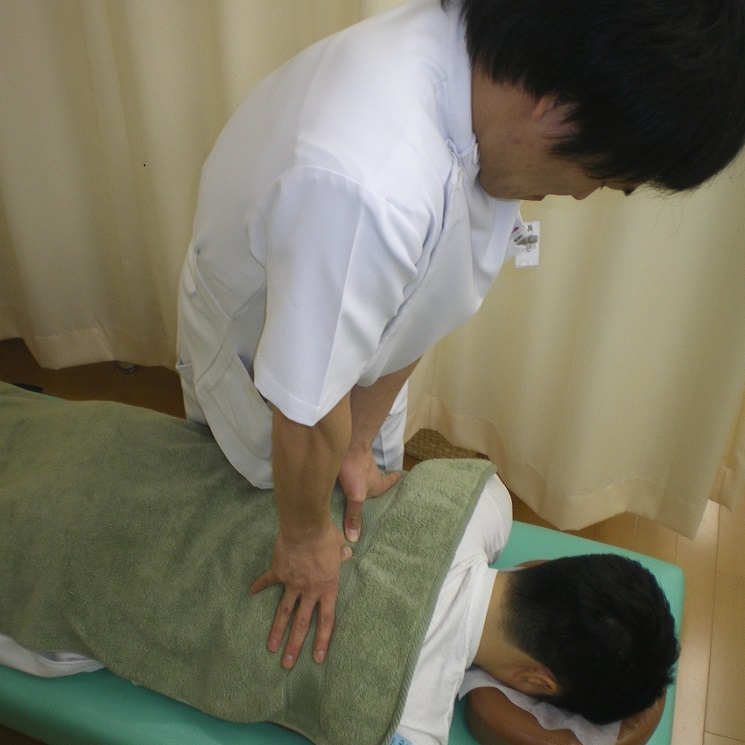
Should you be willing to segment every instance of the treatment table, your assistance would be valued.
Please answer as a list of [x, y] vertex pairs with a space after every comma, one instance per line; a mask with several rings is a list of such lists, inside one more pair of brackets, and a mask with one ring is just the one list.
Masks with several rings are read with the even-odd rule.
[[[116, 677], [107, 670], [54, 679], [42, 679], [0, 666], [0, 724], [52, 745], [302, 745], [309, 742], [303, 737], [270, 724], [235, 724], [219, 720], [180, 703]], [[524, 561], [590, 553], [616, 553], [636, 559], [653, 573], [666, 593], [679, 630], [681, 624], [684, 589], [682, 571], [674, 565], [633, 552], [529, 524], [514, 522], [509, 542], [495, 566], [513, 566]], [[668, 691], [664, 710], [659, 725], [649, 741], [650, 745], [670, 745], [671, 739], [675, 693], [674, 684]], [[465, 723], [465, 702], [459, 701], [456, 707], [450, 734], [450, 745], [478, 745]], [[552, 742], [548, 731], [546, 743]]]

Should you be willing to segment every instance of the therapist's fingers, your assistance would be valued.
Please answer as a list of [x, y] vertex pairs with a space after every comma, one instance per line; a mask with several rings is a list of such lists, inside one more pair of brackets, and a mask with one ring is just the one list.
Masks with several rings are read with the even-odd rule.
[[[289, 625], [299, 597], [298, 593], [286, 590], [278, 606], [272, 626], [270, 630], [267, 646], [270, 652], [277, 652], [281, 647], [286, 630]], [[299, 646], [295, 653], [295, 660], [299, 650]]]
[[376, 497], [382, 495], [396, 483], [400, 477], [400, 473], [395, 472], [385, 473], [380, 470], [370, 450], [363, 453], [348, 453], [345, 457], [339, 472], [339, 482], [347, 498], [344, 519], [344, 532], [347, 539], [352, 542], [357, 542], [361, 531], [362, 515], [365, 500], [369, 497]]
[[362, 511], [364, 504], [364, 499], [355, 499], [348, 497], [345, 505], [344, 522], [344, 533], [347, 539], [351, 542], [356, 542], [359, 538], [361, 530], [362, 518]]
[[[291, 591], [285, 591], [278, 606], [269, 635], [267, 646], [271, 652], [279, 651], [288, 625], [291, 619], [299, 593]], [[271, 586], [281, 583], [273, 570], [269, 570], [255, 580], [250, 587], [251, 592], [255, 594]]]
[[371, 483], [369, 489], [369, 496], [375, 497], [380, 496], [394, 486], [401, 476], [401, 472], [395, 472], [385, 473], [377, 469], [377, 475], [371, 479]]
[[338, 477], [339, 483], [346, 496], [346, 501], [343, 526], [345, 536], [349, 542], [356, 542], [360, 535], [364, 502], [369, 494], [369, 481], [372, 466], [377, 472], [377, 467], [370, 451], [362, 449], [352, 449], [346, 453], [341, 465]]
[[279, 579], [277, 579], [274, 572], [270, 569], [255, 580], [250, 587], [250, 591], [254, 594], [260, 592], [266, 588], [280, 583]]
[[[296, 607], [289, 636], [282, 657], [282, 665], [287, 669], [291, 669], [297, 660], [311, 625], [312, 617], [317, 602], [302, 597]], [[319, 663], [324, 661], [328, 650], [335, 619], [335, 606], [337, 591], [335, 589], [318, 598], [318, 614], [315, 638], [313, 645], [313, 656], [315, 661]]]
[[[313, 655], [315, 662], [320, 663], [324, 662], [329, 647], [331, 636], [335, 622], [335, 613], [336, 593], [332, 596], [330, 595], [319, 598], [317, 617], [316, 633], [313, 648]], [[347, 549], [348, 553], [347, 555], [351, 557], [351, 549]]]
[[[318, 663], [322, 663], [326, 658], [335, 622], [335, 606], [338, 588], [331, 588], [315, 600], [304, 597], [292, 592], [286, 592], [278, 608], [270, 634], [268, 646], [271, 652], [279, 651], [283, 637], [292, 617], [292, 624], [290, 634], [282, 656], [282, 665], [290, 670], [297, 660], [311, 625], [314, 608], [318, 606], [315, 637], [313, 644], [313, 658]], [[353, 556], [352, 548], [344, 547], [342, 554], [342, 562], [347, 560]]]
[[354, 497], [347, 496], [344, 519], [344, 529], [345, 535], [349, 541], [354, 542], [358, 541], [361, 530], [362, 516], [365, 499], [369, 497], [376, 497], [380, 496], [390, 489], [400, 478], [401, 474], [397, 472], [383, 473], [374, 464], [374, 471], [368, 471], [368, 478], [365, 483], [365, 492], [363, 497], [359, 498], [360, 492], [356, 492]]
[[321, 662], [325, 658], [334, 624], [334, 607], [338, 590], [340, 566], [351, 554], [351, 549], [344, 545], [343, 534], [331, 523], [316, 537], [305, 537], [300, 541], [287, 539], [281, 530], [276, 540], [272, 567], [253, 582], [251, 592], [258, 592], [274, 584], [284, 584], [284, 589], [269, 634], [267, 645], [270, 651], [278, 652], [282, 645], [289, 626], [290, 630], [282, 657], [282, 665], [289, 669], [295, 664], [310, 627], [315, 606], [319, 605], [319, 617], [314, 646], [314, 658]]

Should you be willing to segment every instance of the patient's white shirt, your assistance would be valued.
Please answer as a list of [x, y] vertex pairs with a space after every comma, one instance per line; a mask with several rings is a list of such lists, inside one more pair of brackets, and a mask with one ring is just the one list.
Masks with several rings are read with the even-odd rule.
[[[467, 677], [481, 638], [496, 572], [488, 566], [498, 557], [508, 540], [512, 522], [512, 507], [509, 493], [497, 476], [492, 476], [487, 482], [461, 540], [441, 589], [413, 676], [397, 733], [414, 745], [443, 745], [447, 743], [455, 698]], [[101, 669], [103, 665], [94, 660], [70, 652], [36, 652], [25, 648], [0, 633], [0, 664], [40, 677], [56, 677]]]
[[489, 565], [498, 558], [508, 540], [512, 523], [512, 505], [508, 491], [496, 475], [488, 481], [462, 538], [442, 587], [419, 657], [397, 732], [415, 745], [443, 745], [447, 743], [455, 699], [474, 660], [481, 638], [497, 570], [491, 569]]

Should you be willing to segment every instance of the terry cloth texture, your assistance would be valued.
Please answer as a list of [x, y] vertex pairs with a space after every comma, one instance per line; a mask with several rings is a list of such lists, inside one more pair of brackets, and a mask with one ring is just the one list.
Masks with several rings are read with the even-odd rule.
[[[239, 721], [271, 720], [297, 730], [319, 745], [385, 743], [394, 732], [441, 584], [482, 487], [494, 469], [484, 460], [424, 462], [383, 497], [366, 502], [363, 535], [354, 548], [354, 558], [343, 564], [334, 635], [326, 663], [315, 665], [308, 641], [294, 669], [288, 673], [266, 649], [266, 638], [283, 589], [279, 585], [252, 596], [248, 587], [269, 565], [278, 524], [272, 492], [255, 489], [228, 464], [206, 427], [154, 412], [114, 403], [59, 401], [0, 384], [0, 630], [31, 649], [75, 651], [98, 660], [117, 674], [227, 720]], [[344, 498], [337, 490], [333, 497], [334, 520], [340, 525]]]

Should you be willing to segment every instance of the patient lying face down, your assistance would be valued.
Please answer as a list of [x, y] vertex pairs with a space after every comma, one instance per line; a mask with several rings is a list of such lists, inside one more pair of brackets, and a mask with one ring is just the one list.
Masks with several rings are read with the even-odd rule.
[[[293, 671], [285, 671], [264, 646], [262, 614], [273, 614], [277, 598], [254, 596], [247, 589], [271, 550], [276, 521], [271, 494], [251, 488], [227, 463], [207, 431], [194, 424], [119, 404], [59, 402], [0, 385], [0, 508], [5, 516], [0, 532], [0, 663], [38, 674], [55, 675], [90, 669], [92, 658], [120, 675], [223, 718], [247, 722], [267, 719], [296, 729], [317, 743], [380, 743], [396, 732], [414, 744], [446, 743], [455, 697], [476, 666], [505, 685], [600, 722], [612, 722], [648, 708], [664, 692], [679, 651], [668, 603], [653, 576], [634, 561], [612, 555], [567, 557], [507, 572], [490, 568], [509, 538], [512, 505], [507, 491], [485, 461], [430, 462], [417, 467], [390, 493], [366, 506], [366, 533], [344, 566], [333, 648], [325, 665], [317, 666], [305, 649]], [[85, 656], [44, 667], [50, 650]], [[339, 492], [335, 509], [339, 519], [343, 508]]]
[[561, 558], [497, 575], [481, 643], [474, 662], [509, 687], [581, 715], [595, 723], [610, 723], [638, 713], [653, 705], [672, 681], [672, 669], [678, 657], [678, 645], [668, 603], [653, 575], [637, 562], [621, 556], [596, 554]]

